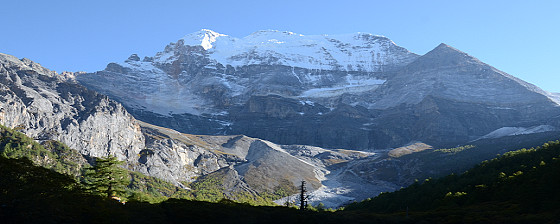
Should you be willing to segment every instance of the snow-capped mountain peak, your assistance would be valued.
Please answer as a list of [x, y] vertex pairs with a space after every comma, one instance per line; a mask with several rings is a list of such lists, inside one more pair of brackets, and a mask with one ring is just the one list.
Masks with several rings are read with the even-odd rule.
[[[242, 38], [237, 38], [215, 32], [211, 30], [204, 29], [197, 32], [189, 34], [181, 39], [183, 45], [190, 46], [202, 46], [211, 61], [225, 65], [240, 66], [256, 64], [280, 65], [310, 69], [329, 70], [363, 71], [368, 72], [383, 72], [408, 63], [419, 56], [397, 45], [386, 37], [363, 33], [357, 33], [337, 35], [303, 35], [287, 31], [269, 30], [261, 30]], [[164, 64], [173, 62], [174, 54], [163, 54], [157, 62]]]
[[182, 38], [182, 41], [183, 39], [185, 45], [189, 45], [194, 46], [198, 45], [202, 46], [205, 50], [211, 49], [213, 46], [212, 44], [218, 40], [218, 38], [222, 37], [226, 37], [228, 35], [221, 34], [211, 30], [207, 29], [203, 29], [199, 31], [194, 33], [189, 34]]
[[[397, 45], [387, 38], [366, 33], [356, 33], [336, 35], [306, 35], [274, 30], [257, 31], [240, 39], [208, 30], [201, 30], [167, 46], [153, 57], [132, 56], [122, 64], [110, 63], [105, 70], [75, 77], [80, 83], [121, 101], [138, 117], [194, 133], [242, 133], [291, 144], [296, 142], [321, 146], [368, 149], [394, 147], [411, 141], [455, 143], [461, 141], [469, 141], [503, 127], [535, 127], [541, 125], [560, 127], [560, 106], [550, 100], [558, 97], [486, 64], [464, 52], [443, 43], [421, 57]], [[295, 119], [288, 129], [273, 128], [284, 124], [282, 119]], [[435, 124], [426, 129], [428, 123]]]
[[[372, 91], [384, 83], [387, 73], [403, 67], [416, 59], [418, 55], [398, 46], [388, 38], [367, 33], [358, 33], [331, 35], [303, 35], [288, 31], [268, 30], [258, 31], [242, 38], [237, 38], [206, 29], [186, 35], [175, 43], [168, 44], [164, 50], [151, 57], [145, 57], [142, 61], [138, 55], [133, 55], [122, 63], [111, 63], [106, 70], [112, 72], [125, 73], [125, 76], [107, 76], [108, 82], [119, 83], [118, 79], [134, 80], [135, 84], [125, 91], [123, 87], [116, 89], [116, 95], [122, 95], [131, 107], [147, 109], [162, 115], [187, 113], [196, 115], [222, 113], [222, 109], [206, 106], [215, 103], [221, 104], [226, 102], [215, 101], [212, 94], [197, 94], [198, 92], [221, 91], [220, 96], [228, 96], [234, 99], [226, 104], [240, 103], [248, 98], [250, 94], [278, 94], [306, 98], [319, 98], [338, 97], [348, 93], [359, 94]], [[250, 79], [238, 76], [242, 73], [223, 73], [220, 68], [231, 66], [235, 69], [250, 65], [259, 65], [264, 72]], [[141, 90], [137, 89], [137, 85], [145, 86]]]

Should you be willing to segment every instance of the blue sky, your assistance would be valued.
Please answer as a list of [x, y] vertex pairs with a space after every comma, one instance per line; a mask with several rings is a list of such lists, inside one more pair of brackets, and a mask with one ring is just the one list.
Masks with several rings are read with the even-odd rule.
[[277, 1], [214, 1], [210, 0], [186, 1], [103, 1], [56, 1], [1, 0], [0, 15], [0, 52], [31, 59], [50, 69], [58, 71], [86, 71], [91, 72], [104, 69], [108, 63], [124, 61], [132, 52], [144, 56], [152, 56], [170, 42], [174, 42], [187, 34], [204, 28], [235, 37], [244, 37], [258, 30], [271, 29], [307, 34], [339, 34], [361, 32], [387, 36], [397, 44], [417, 54], [424, 54], [441, 43], [445, 43], [469, 54], [499, 69], [552, 92], [560, 92], [560, 12], [560, 1], [487, 1], [472, 0], [468, 1], [376, 1], [372, 0], [318, 1], [293, 0]]

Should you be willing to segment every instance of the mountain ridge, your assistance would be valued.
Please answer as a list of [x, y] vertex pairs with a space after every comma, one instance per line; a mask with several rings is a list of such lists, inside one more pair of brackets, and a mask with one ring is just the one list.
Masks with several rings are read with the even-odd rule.
[[[531, 127], [548, 124], [546, 116], [556, 113], [557, 101], [555, 97], [533, 85], [498, 70], [461, 51], [443, 43], [424, 55], [416, 56], [409, 62], [403, 61], [393, 70], [374, 72], [351, 70], [341, 67], [330, 70], [321, 70], [288, 66], [276, 61], [283, 51], [277, 45], [286, 44], [299, 47], [306, 36], [282, 31], [260, 31], [247, 36], [247, 40], [237, 39], [239, 43], [228, 37], [207, 30], [190, 35], [197, 40], [196, 44], [186, 43], [183, 39], [169, 45], [153, 58], [140, 61], [137, 56], [123, 64], [109, 64], [106, 70], [77, 76], [77, 81], [88, 87], [118, 99], [138, 118], [157, 125], [172, 127], [182, 132], [197, 134], [242, 134], [284, 144], [303, 144], [329, 148], [380, 149], [391, 147], [399, 147], [410, 142], [443, 141], [448, 137], [441, 131], [421, 128], [423, 122], [434, 123], [435, 127], [451, 128], [445, 122], [458, 125], [464, 135], [457, 139], [476, 139], [502, 127]], [[471, 113], [485, 114], [476, 119], [495, 119], [495, 114], [509, 119], [509, 123], [486, 122], [495, 125], [479, 130], [470, 126], [468, 117], [456, 117], [458, 108], [449, 108], [448, 113], [442, 116], [425, 113], [430, 106], [435, 113], [434, 98], [449, 102], [446, 107], [460, 105], [485, 110]], [[243, 55], [234, 60], [246, 61], [250, 65], [222, 64], [212, 58], [212, 54], [220, 51], [221, 47], [231, 47], [232, 55]], [[392, 42], [386, 38], [371, 35], [352, 34], [345, 36], [349, 41], [331, 49], [354, 49], [353, 44], [381, 39]], [[248, 43], [256, 49], [261, 48], [271, 50], [255, 60], [252, 47], [244, 47]], [[311, 37], [310, 43], [332, 45], [333, 42], [323, 42], [329, 35]], [[206, 50], [199, 44], [211, 34], [213, 47]], [[351, 115], [336, 108], [347, 108], [353, 106], [355, 111], [362, 111], [359, 116]], [[383, 54], [403, 55], [401, 51], [384, 50]], [[532, 111], [542, 111], [529, 122]], [[271, 129], [267, 127], [290, 125], [285, 129]], [[387, 143], [379, 144], [388, 136], [392, 136]], [[282, 122], [287, 114], [292, 121]], [[220, 38], [229, 38], [222, 46]], [[454, 140], [443, 144], [458, 144]], [[278, 39], [278, 35], [292, 38]], [[524, 122], [514, 122], [513, 117]], [[408, 119], [392, 119], [398, 116]], [[267, 40], [275, 40], [283, 43], [271, 42]]]

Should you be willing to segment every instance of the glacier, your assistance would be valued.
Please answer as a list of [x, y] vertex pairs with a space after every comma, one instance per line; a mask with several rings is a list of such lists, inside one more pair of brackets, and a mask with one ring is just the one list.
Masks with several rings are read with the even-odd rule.
[[[397, 46], [394, 42], [383, 36], [361, 33], [334, 35], [304, 35], [286, 31], [268, 30], [257, 31], [243, 38], [237, 38], [205, 29], [197, 32], [189, 34], [180, 39], [184, 45], [193, 46], [200, 46], [206, 51], [210, 59], [223, 65], [239, 66], [255, 64], [282, 65], [309, 69], [358, 71], [373, 72], [383, 72], [386, 66], [410, 62], [415, 59], [417, 55]], [[157, 55], [155, 61], [159, 63], [170, 63], [175, 59], [175, 55], [162, 53]], [[394, 54], [397, 50], [404, 54]]]

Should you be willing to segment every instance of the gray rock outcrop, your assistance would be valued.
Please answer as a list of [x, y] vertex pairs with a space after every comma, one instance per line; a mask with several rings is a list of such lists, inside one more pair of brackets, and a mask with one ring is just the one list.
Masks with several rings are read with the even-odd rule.
[[114, 154], [119, 160], [133, 161], [135, 156], [144, 146], [144, 139], [139, 126], [135, 123], [135, 119], [118, 103], [104, 96], [73, 83], [67, 82], [55, 72], [50, 71], [27, 59], [20, 60], [10, 55], [0, 54], [0, 123], [11, 128], [17, 128], [30, 137], [40, 140], [58, 140], [77, 150], [84, 155], [91, 157], [102, 157]]

